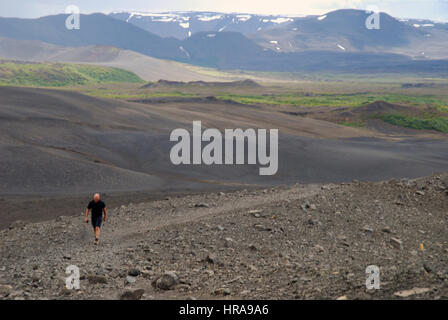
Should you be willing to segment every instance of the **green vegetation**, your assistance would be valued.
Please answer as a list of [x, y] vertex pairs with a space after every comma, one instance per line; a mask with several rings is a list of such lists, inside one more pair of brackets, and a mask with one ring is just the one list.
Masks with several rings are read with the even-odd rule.
[[359, 128], [365, 127], [365, 123], [361, 122], [342, 122], [338, 124], [343, 125], [348, 127]]
[[[375, 118], [394, 125], [416, 129], [435, 130], [441, 132], [448, 133], [448, 97], [445, 93], [445, 84], [432, 87], [413, 88], [404, 90], [401, 82], [378, 86], [373, 83], [367, 83], [360, 82], [355, 85], [346, 83], [328, 82], [310, 83], [302, 82], [291, 84], [264, 84], [260, 87], [253, 87], [249, 88], [213, 86], [177, 85], [179, 86], [161, 85], [143, 87], [140, 83], [94, 85], [74, 89], [93, 96], [107, 98], [130, 100], [158, 98], [185, 98], [214, 96], [218, 99], [234, 101], [242, 104], [253, 105], [262, 104], [274, 106], [309, 107], [324, 107], [337, 108], [341, 107], [358, 108], [377, 101], [383, 101], [393, 104], [398, 104], [415, 108], [397, 108], [394, 112], [392, 107], [389, 111], [379, 109], [377, 113], [372, 107], [367, 114], [361, 113], [351, 113], [345, 109], [341, 109], [341, 112], [349, 112], [347, 117], [337, 110], [323, 109], [333, 113], [328, 120], [348, 127], [359, 128], [366, 128], [366, 119]], [[431, 83], [436, 81], [431, 78]]]
[[441, 117], [429, 118], [423, 119], [404, 115], [398, 114], [387, 114], [380, 116], [382, 120], [388, 123], [399, 126], [409, 128], [421, 130], [433, 130], [445, 133], [448, 133], [448, 117]]
[[49, 87], [58, 87], [84, 85], [100, 83], [109, 83], [122, 82], [139, 83], [144, 81], [131, 72], [116, 68], [104, 67], [89, 65], [83, 65], [63, 63], [47, 63], [15, 62], [8, 61], [0, 63], [0, 85], [36, 86]]
[[280, 105], [303, 106], [335, 106], [333, 107], [342, 106], [357, 106], [354, 100], [350, 99], [345, 95], [327, 95], [323, 94], [319, 95], [293, 94], [267, 95], [245, 95], [225, 94], [217, 97], [218, 99], [229, 100], [244, 104], [257, 104]]
[[359, 93], [351, 94], [304, 94], [298, 93], [296, 94], [259, 95], [244, 95], [226, 94], [218, 96], [217, 98], [227, 100], [232, 100], [239, 103], [246, 104], [260, 104], [279, 105], [302, 106], [310, 106], [349, 107], [357, 107], [380, 100], [391, 103], [402, 104], [417, 106], [432, 106], [442, 111], [448, 112], [448, 101], [436, 96], [428, 95], [420, 95], [382, 94]]
[[[403, 127], [418, 129], [435, 130], [441, 132], [448, 133], [448, 117], [442, 116], [448, 113], [448, 100], [444, 96], [422, 95], [410, 95], [391, 93], [359, 93], [349, 94], [345, 93], [337, 94], [280, 94], [258, 95], [243, 95], [227, 94], [218, 96], [219, 99], [232, 100], [239, 103], [246, 104], [263, 104], [274, 105], [304, 106], [312, 107], [317, 106], [340, 107], [350, 107], [354, 108], [369, 104], [379, 100], [394, 104], [399, 104], [420, 107], [433, 107], [434, 112], [421, 113], [417, 117], [403, 114], [378, 114], [375, 117], [391, 124]], [[365, 123], [361, 121], [342, 121], [341, 125], [357, 128], [365, 127]]]

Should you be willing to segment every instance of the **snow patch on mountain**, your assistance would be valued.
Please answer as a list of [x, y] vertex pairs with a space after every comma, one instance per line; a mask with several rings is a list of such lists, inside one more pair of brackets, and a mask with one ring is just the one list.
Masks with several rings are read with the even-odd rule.
[[325, 19], [327, 16], [328, 15], [322, 15], [324, 16], [320, 16], [316, 19], [320, 21]]
[[239, 21], [245, 22], [251, 19], [253, 17], [250, 15], [238, 15], [235, 17], [237, 17]]
[[199, 15], [197, 18], [197, 20], [205, 22], [208, 22], [221, 19], [223, 18], [223, 15], [219, 14], [220, 15], [214, 15], [210, 16], [204, 15]]
[[182, 28], [187, 29], [191, 26], [190, 25], [189, 22], [180, 22], [179, 24]]
[[[191, 34], [191, 32], [207, 32], [214, 33], [226, 31], [233, 32], [238, 32], [244, 35], [249, 35], [273, 27], [295, 21], [297, 17], [290, 15], [263, 15], [243, 13], [199, 12], [191, 11], [183, 12], [179, 11], [171, 12], [150, 13], [133, 11], [134, 12], [113, 12], [111, 15], [123, 21], [130, 23], [162, 37], [174, 37], [180, 39], [187, 39]], [[166, 28], [162, 25], [166, 23]]]
[[295, 21], [291, 18], [283, 17], [279, 17], [275, 19], [273, 19], [269, 20], [273, 23], [280, 24], [288, 22], [290, 22]]
[[182, 46], [179, 47], [180, 51], [182, 51], [189, 59], [190, 57], [190, 55], [188, 51], [186, 50], [184, 50], [186, 49]]

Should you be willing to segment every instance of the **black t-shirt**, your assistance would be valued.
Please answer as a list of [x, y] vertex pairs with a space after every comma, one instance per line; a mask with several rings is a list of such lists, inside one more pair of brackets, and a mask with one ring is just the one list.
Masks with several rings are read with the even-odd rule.
[[95, 202], [93, 199], [88, 205], [87, 209], [91, 209], [92, 213], [92, 216], [102, 216], [103, 210], [106, 206], [104, 202], [100, 200], [101, 201]]

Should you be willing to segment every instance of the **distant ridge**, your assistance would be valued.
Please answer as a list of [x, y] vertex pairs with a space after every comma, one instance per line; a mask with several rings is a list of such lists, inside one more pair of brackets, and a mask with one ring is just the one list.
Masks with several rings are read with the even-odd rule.
[[155, 81], [162, 79], [181, 81], [226, 81], [219, 77], [213, 76], [198, 72], [189, 66], [184, 64], [155, 58], [132, 51], [122, 49], [110, 46], [95, 45], [78, 47], [67, 47], [54, 45], [37, 40], [19, 40], [4, 38], [0, 38], [0, 59], [43, 62], [66, 62], [82, 64], [88, 64], [119, 68], [133, 72], [145, 81]]
[[[366, 12], [359, 10], [338, 10], [327, 14], [324, 18], [314, 16], [296, 19], [285, 23], [279, 23], [277, 27], [247, 36], [239, 32], [197, 32], [184, 40], [172, 38], [163, 38], [126, 22], [101, 14], [81, 15], [82, 26], [80, 30], [66, 30], [65, 25], [66, 14], [33, 19], [0, 18], [0, 36], [20, 40], [38, 40], [55, 45], [75, 47], [96, 46], [109, 46], [137, 52], [144, 55], [202, 66], [230, 70], [247, 70], [277, 72], [347, 72], [351, 73], [370, 72], [424, 72], [434, 74], [446, 74], [448, 67], [448, 37], [448, 31], [440, 29], [429, 37], [427, 32], [385, 14], [381, 14], [382, 30], [369, 30], [365, 28]], [[432, 49], [424, 50], [428, 45]]]
[[176, 86], [174, 87], [181, 86], [190, 85], [197, 86], [201, 86], [208, 87], [206, 86], [215, 87], [250, 87], [252, 88], [261, 86], [258, 83], [250, 79], [240, 80], [225, 82], [217, 82], [195, 81], [184, 82], [180, 81], [171, 81], [162, 79], [154, 83], [153, 81], [142, 86], [142, 88], [158, 87], [163, 86]]
[[245, 35], [251, 34], [261, 30], [265, 30], [277, 26], [287, 24], [295, 20], [293, 17], [284, 15], [263, 15], [243, 13], [202, 12], [192, 11], [186, 12], [165, 12], [157, 13], [135, 12], [112, 12], [110, 16], [125, 22], [132, 24], [162, 37], [174, 37], [180, 40], [184, 40], [193, 34], [200, 32], [208, 32], [212, 33], [219, 32], [238, 32]]

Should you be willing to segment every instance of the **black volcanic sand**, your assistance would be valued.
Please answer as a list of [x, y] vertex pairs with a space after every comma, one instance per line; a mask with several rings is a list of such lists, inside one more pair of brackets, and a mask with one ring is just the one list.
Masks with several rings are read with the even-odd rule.
[[[254, 107], [210, 102], [194, 104], [176, 102], [156, 105], [100, 99], [60, 90], [0, 87], [0, 195], [2, 206], [0, 227], [4, 227], [17, 219], [36, 221], [81, 212], [93, 192], [102, 192], [110, 195], [108, 202], [110, 206], [145, 201], [173, 194], [183, 194], [242, 188], [250, 188], [297, 183], [361, 181], [375, 181], [402, 177], [413, 178], [445, 171], [448, 166], [448, 139], [431, 140], [415, 137], [394, 141], [373, 136], [367, 132], [319, 120], [309, 119]], [[259, 165], [218, 166], [192, 165], [176, 166], [170, 163], [169, 152], [174, 143], [169, 141], [169, 133], [176, 128], [191, 128], [193, 120], [202, 120], [204, 128], [278, 128], [280, 133], [279, 150], [279, 170], [275, 176], [258, 176]]]

